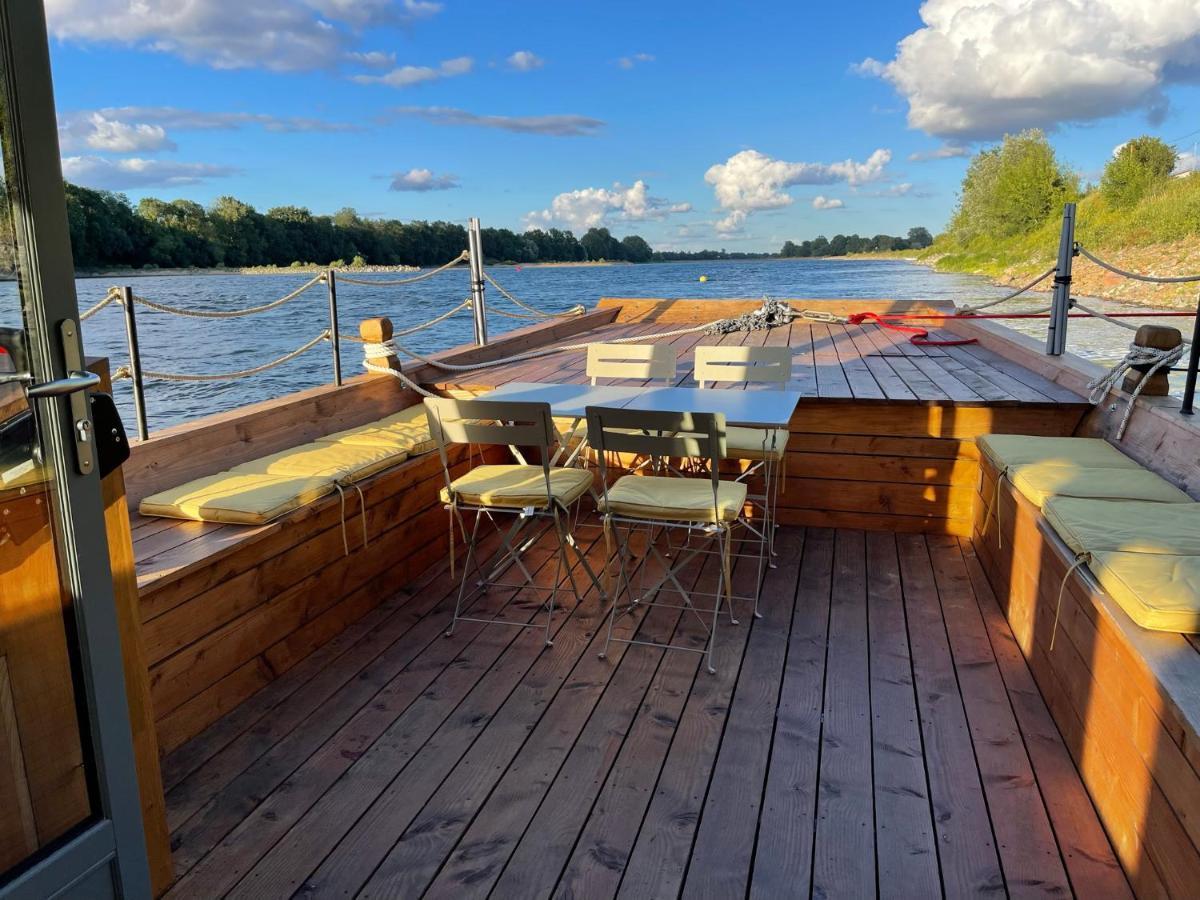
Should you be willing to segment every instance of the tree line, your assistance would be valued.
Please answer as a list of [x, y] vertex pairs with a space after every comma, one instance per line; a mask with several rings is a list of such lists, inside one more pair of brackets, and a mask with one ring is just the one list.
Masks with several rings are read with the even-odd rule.
[[867, 237], [856, 234], [846, 235], [838, 234], [830, 239], [823, 235], [797, 244], [790, 240], [784, 242], [779, 255], [785, 258], [833, 257], [851, 254], [925, 249], [933, 243], [933, 235], [924, 227], [911, 227], [905, 237], [882, 234]]

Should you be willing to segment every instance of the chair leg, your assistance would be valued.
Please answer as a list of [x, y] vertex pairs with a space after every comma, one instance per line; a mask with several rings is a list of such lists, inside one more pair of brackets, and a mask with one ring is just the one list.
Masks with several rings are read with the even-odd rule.
[[730, 582], [729, 545], [729, 532], [728, 528], [723, 528], [718, 537], [719, 546], [722, 563], [722, 576], [719, 581], [712, 619], [707, 652], [707, 670], [709, 674], [715, 675], [717, 671], [714, 664], [714, 656], [718, 623], [722, 601], [722, 594]]
[[[607, 658], [608, 651], [611, 644], [617, 606], [621, 592], [620, 585], [621, 581], [625, 581], [627, 593], [629, 590], [628, 574], [624, 565], [628, 543], [629, 535], [627, 531], [626, 541], [621, 544], [616, 554], [619, 558], [617, 578], [613, 583], [612, 596], [610, 600], [606, 638], [604, 646], [598, 655], [601, 660]], [[611, 529], [615, 534], [615, 526], [606, 516], [605, 529]], [[606, 569], [612, 564], [611, 559], [606, 559], [605, 565]]]
[[[461, 607], [465, 595], [466, 585], [473, 566], [478, 573], [478, 566], [475, 560], [476, 542], [478, 528], [481, 516], [476, 514], [469, 538], [467, 558], [464, 563], [462, 579], [461, 580], [451, 624], [445, 633], [445, 637], [449, 638], [453, 635], [456, 624], [461, 613]], [[482, 586], [482, 590], [486, 590], [486, 581]]]

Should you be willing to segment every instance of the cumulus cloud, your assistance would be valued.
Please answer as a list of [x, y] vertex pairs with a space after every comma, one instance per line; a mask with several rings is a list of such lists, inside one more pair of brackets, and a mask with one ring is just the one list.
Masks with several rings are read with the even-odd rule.
[[201, 163], [183, 163], [132, 157], [119, 159], [88, 155], [63, 157], [62, 164], [64, 178], [74, 183], [98, 189], [121, 190], [144, 187], [189, 185], [211, 179], [234, 175], [239, 171], [235, 167]]
[[361, 84], [371, 84], [378, 83], [397, 88], [403, 88], [426, 82], [464, 75], [473, 70], [474, 60], [470, 57], [464, 56], [445, 60], [436, 67], [407, 65], [394, 68], [381, 75], [360, 74], [352, 76], [352, 80]]
[[616, 60], [616, 64], [621, 68], [626, 70], [630, 70], [643, 63], [653, 62], [656, 56], [643, 52], [621, 57]]
[[1155, 121], [1167, 112], [1166, 86], [1176, 82], [1194, 81], [1200, 73], [1200, 4], [1190, 0], [925, 0], [919, 12], [925, 25], [900, 41], [895, 58], [886, 64], [868, 58], [857, 66], [858, 71], [885, 77], [909, 103], [909, 126], [952, 140], [993, 139], [1007, 132], [1035, 126], [1050, 128], [1062, 122], [1085, 122], [1135, 110], [1143, 110]]
[[913, 152], [908, 157], [909, 162], [923, 162], [935, 160], [966, 157], [970, 155], [970, 149], [960, 144], [945, 143], [931, 150]]
[[599, 188], [586, 188], [558, 194], [548, 208], [528, 213], [525, 217], [527, 228], [564, 225], [572, 229], [582, 231], [614, 220], [633, 221], [660, 220], [670, 215], [692, 211], [690, 203], [676, 203], [649, 195], [646, 182], [639, 180], [628, 188], [616, 182], [611, 189]]
[[518, 50], [506, 58], [506, 63], [509, 68], [516, 71], [526, 72], [535, 70], [544, 66], [545, 60], [528, 50]]
[[717, 202], [728, 214], [715, 225], [719, 233], [730, 234], [740, 229], [749, 215], [755, 211], [779, 208], [792, 204], [793, 199], [784, 188], [804, 184], [822, 185], [843, 182], [853, 186], [879, 180], [884, 177], [886, 166], [891, 159], [891, 151], [881, 148], [874, 151], [865, 161], [859, 162], [850, 159], [832, 163], [789, 162], [772, 158], [755, 150], [744, 150], [730, 157], [726, 162], [714, 165], [705, 173], [705, 180], [713, 186]]
[[176, 149], [176, 145], [170, 140], [164, 126], [153, 124], [121, 121], [97, 111], [62, 118], [59, 123], [59, 133], [60, 147], [64, 150], [90, 149], [98, 151], [119, 153], [150, 152]]
[[822, 195], [818, 195], [812, 199], [812, 207], [816, 210], [834, 210], [844, 208], [845, 204], [841, 199], [833, 198], [829, 198]]
[[346, 54], [345, 59], [350, 63], [373, 69], [385, 69], [395, 66], [396, 56], [395, 52], [373, 51], [353, 51]]
[[592, 136], [606, 124], [597, 119], [574, 114], [526, 116], [482, 115], [456, 108], [405, 106], [392, 108], [390, 115], [418, 117], [435, 124], [478, 127], [504, 130], [518, 133], [537, 134], [559, 137]]
[[390, 191], [411, 192], [424, 192], [448, 190], [461, 187], [457, 176], [446, 174], [437, 175], [427, 168], [414, 168], [405, 172], [397, 173], [393, 176], [389, 187]]

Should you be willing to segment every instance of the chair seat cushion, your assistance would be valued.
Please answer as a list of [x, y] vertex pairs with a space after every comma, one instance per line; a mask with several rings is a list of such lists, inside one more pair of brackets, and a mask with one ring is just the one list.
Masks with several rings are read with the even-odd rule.
[[1089, 566], [1104, 589], [1140, 627], [1154, 630], [1185, 633], [1200, 632], [1200, 557], [1138, 552], [1100, 551], [1091, 554]]
[[1049, 437], [1003, 434], [981, 435], [977, 440], [977, 447], [996, 469], [1004, 471], [1012, 467], [1031, 464], [1068, 465], [1087, 468], [1110, 468], [1139, 469], [1140, 465], [1104, 440], [1091, 438]]
[[777, 461], [784, 458], [789, 435], [787, 429], [774, 429], [731, 426], [726, 429], [727, 450], [725, 455], [730, 458], [755, 461], [769, 459]]
[[289, 477], [328, 477], [341, 482], [359, 481], [402, 462], [408, 457], [406, 451], [382, 445], [351, 445], [339, 443], [314, 442], [270, 455], [235, 467], [229, 471], [234, 474], [261, 475]]
[[[643, 519], [714, 522], [713, 482], [706, 478], [625, 475], [607, 490], [608, 511], [604, 507], [604, 499], [601, 500], [601, 512], [609, 511], [614, 515]], [[720, 520], [734, 521], [742, 511], [746, 501], [747, 489], [744, 483], [721, 480], [719, 484], [717, 498]]]
[[352, 446], [382, 446], [405, 451], [408, 456], [416, 456], [436, 449], [436, 444], [430, 434], [424, 404], [419, 404], [369, 424], [328, 435], [318, 440], [322, 443], [334, 443]]
[[[538, 465], [480, 465], [450, 483], [459, 502], [467, 505], [512, 508], [532, 507], [542, 509], [548, 506], [543, 468]], [[583, 496], [592, 487], [592, 473], [574, 468], [550, 468], [550, 485], [553, 496], [562, 505], [566, 506]], [[450, 493], [444, 486], [440, 492], [441, 502], [450, 502]]]
[[139, 511], [144, 515], [236, 524], [263, 524], [331, 493], [334, 489], [333, 477], [290, 477], [226, 472], [206, 477], [147, 497], [140, 502]]
[[1092, 468], [1069, 464], [1034, 463], [1009, 467], [1008, 476], [1015, 488], [1040, 509], [1049, 497], [1061, 496], [1109, 500], [1136, 500], [1172, 503], [1192, 503], [1189, 496], [1153, 472], [1140, 468]]
[[1055, 497], [1047, 500], [1042, 511], [1047, 521], [1074, 553], [1108, 551], [1171, 555], [1200, 556], [1200, 503], [1158, 503], [1154, 502], [1098, 500], [1069, 497]]

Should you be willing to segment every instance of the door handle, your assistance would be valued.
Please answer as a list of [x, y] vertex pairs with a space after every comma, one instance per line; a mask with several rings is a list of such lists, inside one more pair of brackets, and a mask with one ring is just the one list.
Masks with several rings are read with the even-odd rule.
[[67, 378], [31, 385], [27, 389], [28, 398], [36, 399], [62, 396], [99, 387], [103, 381], [99, 375], [91, 372], [83, 371], [71, 371]]

